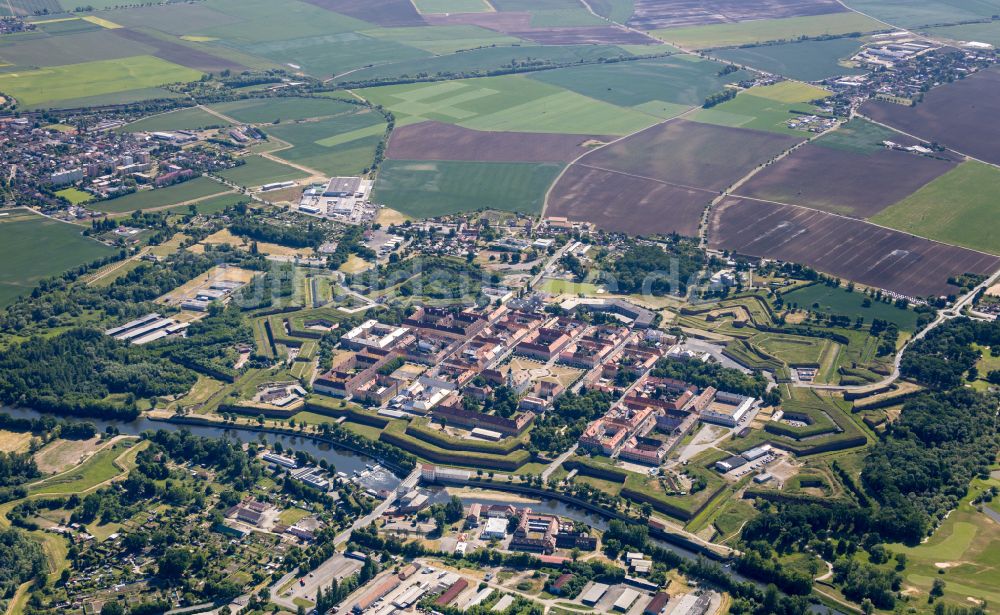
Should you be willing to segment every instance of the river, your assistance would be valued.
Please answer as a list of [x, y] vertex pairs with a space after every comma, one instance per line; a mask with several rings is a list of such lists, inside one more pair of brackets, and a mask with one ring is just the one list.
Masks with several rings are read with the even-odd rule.
[[[375, 490], [386, 489], [393, 490], [401, 480], [385, 469], [370, 469], [378, 463], [369, 457], [345, 450], [312, 438], [249, 430], [196, 425], [184, 425], [141, 418], [131, 421], [109, 420], [82, 417], [79, 421], [93, 423], [101, 433], [108, 427], [114, 427], [123, 435], [139, 435], [143, 432], [160, 430], [171, 431], [186, 430], [197, 436], [213, 438], [228, 438], [247, 443], [265, 442], [272, 447], [279, 442], [286, 452], [290, 450], [308, 453], [316, 458], [325, 460], [339, 472], [352, 475], [356, 472], [361, 476], [360, 481], [364, 486]], [[0, 412], [19, 418], [38, 419], [46, 414], [28, 408], [13, 408], [0, 406]]]
[[[83, 418], [78, 420], [93, 423], [101, 433], [108, 427], [114, 427], [123, 435], [139, 435], [143, 432], [159, 430], [172, 431], [186, 430], [197, 436], [213, 438], [229, 438], [246, 443], [266, 442], [270, 447], [279, 441], [284, 449], [306, 452], [319, 459], [324, 459], [338, 471], [351, 475], [356, 472], [363, 476], [362, 484], [373, 489], [395, 489], [401, 481], [389, 471], [384, 469], [372, 471], [377, 462], [369, 457], [344, 450], [308, 437], [291, 436], [248, 430], [196, 425], [184, 425], [141, 418], [131, 421], [109, 420], [90, 418]], [[609, 521], [601, 515], [575, 507], [554, 499], [542, 499], [531, 497], [531, 506], [536, 510], [575, 520], [602, 530], [607, 529]], [[32, 409], [0, 406], [0, 412], [19, 418], [36, 419], [47, 415]], [[463, 504], [479, 503], [485, 505], [508, 503], [501, 498], [491, 499], [491, 491], [482, 490], [482, 497], [462, 497]], [[651, 539], [657, 546], [670, 550], [687, 559], [699, 557], [694, 552], [660, 540]], [[444, 487], [434, 486], [430, 488], [433, 502], [445, 501], [449, 497]], [[813, 605], [812, 612], [823, 615], [837, 615], [841, 612], [819, 605]], [[730, 574], [738, 580], [752, 582], [761, 587], [759, 583], [730, 570]]]

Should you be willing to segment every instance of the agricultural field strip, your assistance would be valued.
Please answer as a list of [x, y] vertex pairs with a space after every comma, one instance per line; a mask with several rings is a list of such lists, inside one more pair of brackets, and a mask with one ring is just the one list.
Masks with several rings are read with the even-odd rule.
[[[951, 244], [880, 224], [837, 213], [801, 205], [773, 200], [743, 195], [736, 192], [730, 192], [721, 196], [725, 197], [727, 196], [752, 201], [795, 208], [809, 211], [813, 211], [832, 216], [871, 225], [885, 230], [910, 236], [919, 239], [947, 246], [952, 246], [955, 244]], [[992, 257], [996, 255], [984, 251], [962, 246], [955, 246]], [[995, 167], [1000, 168], [1000, 165], [990, 165]], [[740, 185], [745, 182], [741, 181]]]
[[[860, 118], [873, 123], [877, 125], [894, 131], [898, 133], [924, 143], [932, 141], [905, 131], [901, 129], [876, 120], [859, 112], [854, 115]], [[945, 146], [945, 150], [950, 151], [971, 160], [1000, 169], [1000, 164], [981, 159], [950, 147]]]
[[[905, 231], [904, 231], [866, 220], [859, 220], [858, 218], [854, 218], [833, 212], [806, 206], [804, 205], [797, 205], [793, 203], [785, 203], [781, 201], [777, 201], [744, 195], [734, 191], [735, 192], [728, 192], [720, 196], [720, 198], [731, 197], [743, 199], [749, 201], [756, 201], [762, 203], [767, 203], [773, 205], [781, 205], [785, 207], [793, 207], [797, 209], [801, 209], [818, 212], [839, 218], [856, 222], [861, 222], [887, 230], [895, 233], [899, 233], [927, 241], [931, 241], [943, 245], [949, 246], [954, 244], [947, 243]], [[737, 188], [741, 186], [757, 173], [760, 169], [754, 169], [754, 171], [746, 177], [736, 184]], [[972, 248], [967, 248], [964, 246], [957, 246], [969, 251], [976, 252], [989, 256], [997, 256], [993, 254]], [[920, 138], [912, 135], [905, 135], [914, 138]], [[1000, 165], [990, 165], [999, 168], [1000, 170]], [[806, 141], [801, 144], [802, 145], [810, 141]], [[989, 164], [991, 163], [985, 162], [982, 164]], [[886, 128], [891, 128], [890, 126], [886, 126]], [[823, 135], [816, 135], [818, 137]], [[792, 149], [797, 149], [798, 147]]]
[[[697, 111], [700, 107], [693, 107], [685, 112], [629, 134], [625, 135], [582, 153], [566, 165], [555, 178], [546, 193], [543, 199], [542, 209], [540, 216], [544, 218], [547, 207], [548, 208], [550, 196], [555, 187], [563, 177], [568, 169], [575, 165], [586, 156], [620, 142], [633, 136], [666, 124], [670, 122], [684, 117]], [[670, 185], [665, 182], [660, 182], [666, 185]], [[628, 175], [625, 172], [621, 175]]]

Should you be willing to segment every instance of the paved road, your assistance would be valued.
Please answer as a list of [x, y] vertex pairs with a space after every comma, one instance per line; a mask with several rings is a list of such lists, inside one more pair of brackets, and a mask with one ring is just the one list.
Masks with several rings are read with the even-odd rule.
[[1000, 280], [1000, 271], [997, 271], [983, 282], [968, 293], [957, 299], [953, 306], [939, 311], [934, 321], [929, 324], [906, 342], [896, 355], [893, 364], [893, 369], [890, 375], [878, 382], [869, 384], [848, 386], [842, 385], [824, 385], [808, 383], [801, 383], [794, 385], [800, 387], [831, 391], [865, 391], [881, 387], [896, 381], [900, 376], [900, 366], [905, 351], [935, 328], [949, 320], [962, 316], [962, 310], [971, 304], [978, 292], [991, 286]]
[[574, 443], [573, 446], [559, 456], [548, 466], [542, 472], [541, 477], [543, 481], [547, 481], [549, 476], [569, 458], [578, 448], [578, 443]]

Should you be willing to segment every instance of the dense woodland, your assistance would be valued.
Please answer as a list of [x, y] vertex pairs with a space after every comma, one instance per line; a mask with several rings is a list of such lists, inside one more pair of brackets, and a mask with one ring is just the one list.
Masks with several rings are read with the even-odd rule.
[[117, 341], [96, 330], [80, 328], [71, 330], [51, 338], [37, 338], [9, 347], [0, 357], [0, 401], [7, 404], [29, 406], [38, 410], [74, 415], [135, 419], [139, 412], [136, 401], [141, 398], [184, 393], [195, 383], [195, 375], [188, 370], [167, 360], [155, 357], [143, 349]]
[[652, 244], [633, 243], [623, 249], [621, 257], [604, 266], [601, 277], [610, 292], [616, 292], [624, 294], [651, 294], [655, 296], [686, 293], [690, 284], [695, 283], [696, 279], [706, 262], [704, 252], [691, 240], [674, 237], [664, 243]]
[[40, 544], [30, 538], [21, 530], [14, 528], [0, 530], [0, 606], [6, 606], [6, 599], [10, 598], [15, 590], [20, 584], [33, 579], [44, 579], [47, 569], [47, 563]]

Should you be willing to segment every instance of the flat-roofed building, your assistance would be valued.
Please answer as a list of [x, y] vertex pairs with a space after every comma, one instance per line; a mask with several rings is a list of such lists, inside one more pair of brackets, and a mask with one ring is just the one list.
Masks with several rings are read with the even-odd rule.
[[608, 584], [594, 583], [583, 595], [580, 601], [584, 604], [593, 608], [607, 592], [609, 588]]
[[614, 609], [626, 613], [639, 597], [639, 592], [628, 587], [619, 597], [615, 602], [613, 606]]

